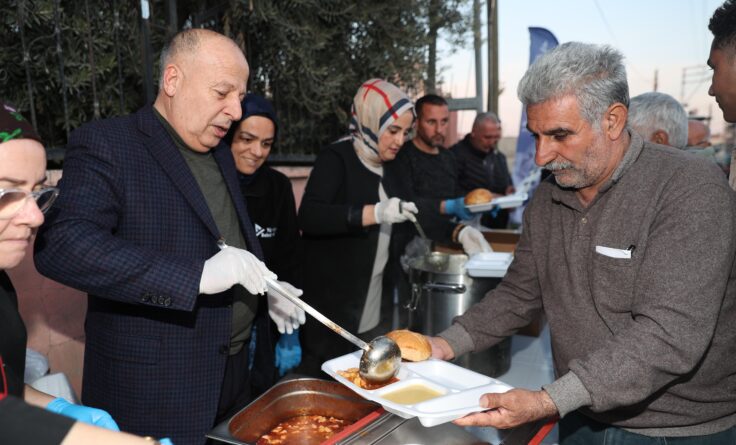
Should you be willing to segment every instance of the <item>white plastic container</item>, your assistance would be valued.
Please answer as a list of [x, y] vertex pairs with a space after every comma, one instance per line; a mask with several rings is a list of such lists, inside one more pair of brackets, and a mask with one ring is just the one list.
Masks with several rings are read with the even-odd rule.
[[502, 209], [518, 207], [522, 205], [528, 198], [528, 193], [523, 192], [521, 193], [517, 193], [510, 195], [498, 197], [487, 203], [483, 204], [468, 205], [467, 208], [471, 213], [478, 213], [490, 211], [495, 205]]
[[465, 264], [466, 271], [470, 277], [492, 277], [499, 278], [505, 276], [507, 270], [513, 259], [513, 254], [505, 252], [483, 252], [473, 255]]
[[[423, 426], [430, 427], [455, 420], [468, 414], [486, 410], [478, 404], [480, 397], [486, 393], [501, 393], [507, 391], [513, 387], [492, 378], [444, 361], [433, 359], [421, 362], [403, 362], [397, 376], [399, 381], [374, 390], [367, 390], [357, 386], [336, 372], [358, 367], [362, 351], [357, 351], [322, 363], [322, 370], [358, 394], [383, 406], [385, 410], [404, 418], [417, 417]], [[414, 384], [421, 384], [444, 395], [414, 404], [402, 404], [387, 400], [381, 396]]]

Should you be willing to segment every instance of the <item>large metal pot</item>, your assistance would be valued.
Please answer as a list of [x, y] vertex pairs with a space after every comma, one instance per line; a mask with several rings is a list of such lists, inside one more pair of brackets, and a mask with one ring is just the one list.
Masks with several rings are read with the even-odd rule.
[[[500, 284], [500, 278], [472, 278], [465, 272], [465, 264], [469, 258], [465, 255], [434, 252], [409, 260], [409, 280], [411, 287], [411, 297], [408, 304], [410, 329], [429, 335], [435, 335], [449, 327], [454, 317], [462, 314], [474, 304], [480, 301], [488, 291]], [[482, 352], [465, 354], [455, 359], [456, 364], [495, 378], [509, 370], [510, 364], [510, 337], [493, 347]]]

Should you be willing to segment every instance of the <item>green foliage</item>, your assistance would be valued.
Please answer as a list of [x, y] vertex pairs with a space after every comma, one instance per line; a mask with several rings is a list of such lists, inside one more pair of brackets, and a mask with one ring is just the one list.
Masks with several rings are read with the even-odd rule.
[[253, 70], [251, 89], [272, 98], [283, 124], [284, 131], [279, 142], [283, 153], [309, 153], [346, 133], [352, 97], [362, 82], [376, 76], [395, 82], [410, 92], [421, 89], [425, 64], [426, 32], [422, 18], [416, 14], [420, 2], [416, 0], [373, 1], [337, 0], [332, 1], [300, 0], [277, 2], [266, 0], [253, 0], [251, 9], [239, 2], [240, 9], [233, 14], [233, 28], [239, 29], [245, 40], [247, 57]]
[[[211, 27], [232, 37], [243, 47], [251, 67], [249, 90], [272, 98], [281, 122], [277, 153], [284, 155], [309, 154], [346, 133], [351, 101], [359, 85], [368, 78], [379, 77], [395, 82], [411, 94], [421, 92], [426, 76], [430, 0], [181, 0], [177, 1], [178, 23], [170, 28], [166, 0], [152, 0], [150, 24], [154, 65], [170, 30], [191, 26]], [[96, 104], [101, 118], [130, 113], [143, 105], [145, 98], [142, 61], [143, 57], [139, 3], [123, 0], [8, 0], [0, 24], [0, 97], [19, 107], [28, 118], [35, 112], [37, 127], [48, 147], [64, 145], [66, 138], [65, 124], [71, 130], [95, 117]], [[454, 35], [462, 35], [465, 20], [456, 7], [467, 0], [451, 0], [452, 8], [443, 8], [440, 28]], [[56, 50], [55, 28], [57, 24], [55, 4], [59, 5], [61, 56]], [[21, 22], [28, 56], [29, 84], [21, 48]], [[154, 78], [158, 75], [158, 66], [153, 68]], [[68, 110], [64, 113], [64, 92]], [[64, 76], [59, 75], [62, 62]], [[93, 96], [93, 78], [96, 92]]]
[[[89, 9], [85, 9], [85, 0], [59, 2], [58, 12], [61, 41], [61, 55], [57, 52], [55, 0], [12, 0], [6, 3], [5, 13], [0, 20], [0, 56], [4, 62], [0, 67], [0, 97], [19, 107], [27, 118], [31, 119], [30, 100], [32, 94], [37, 127], [47, 146], [59, 146], [66, 142], [65, 120], [63, 92], [67, 94], [68, 122], [70, 131], [94, 117], [95, 99], [99, 102], [100, 116], [105, 117], [125, 113], [140, 106], [141, 75], [140, 68], [138, 12], [128, 4], [118, 7], [120, 28], [118, 41], [114, 38], [115, 16], [109, 2], [89, 1]], [[20, 30], [21, 22], [23, 26], [30, 79], [30, 95], [23, 58]], [[123, 89], [119, 88], [116, 52], [116, 46], [121, 55]], [[93, 97], [91, 88], [93, 72], [96, 82], [97, 96]], [[94, 67], [89, 56], [89, 44], [94, 50]], [[60, 74], [61, 61], [63, 65], [64, 80]], [[122, 111], [120, 104], [121, 96], [123, 101]]]

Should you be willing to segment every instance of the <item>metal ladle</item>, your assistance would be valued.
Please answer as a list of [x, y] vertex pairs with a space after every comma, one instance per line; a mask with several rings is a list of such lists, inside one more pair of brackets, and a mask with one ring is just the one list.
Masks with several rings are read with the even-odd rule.
[[398, 372], [401, 361], [401, 351], [397, 344], [386, 336], [380, 336], [367, 343], [355, 336], [326, 317], [301, 299], [292, 294], [275, 280], [266, 277], [266, 282], [270, 292], [283, 296], [332, 330], [358, 347], [363, 350], [359, 366], [359, 375], [370, 382], [380, 383], [390, 380]]
[[428, 240], [428, 238], [425, 233], [416, 216], [412, 216], [414, 217], [409, 219], [414, 225], [417, 230], [418, 233], [422, 239], [427, 240]]

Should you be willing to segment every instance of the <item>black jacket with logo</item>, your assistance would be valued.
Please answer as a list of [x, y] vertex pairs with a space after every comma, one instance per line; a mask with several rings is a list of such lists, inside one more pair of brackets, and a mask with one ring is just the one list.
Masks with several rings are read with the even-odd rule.
[[301, 260], [301, 247], [295, 202], [290, 181], [285, 175], [267, 166], [263, 166], [250, 176], [240, 175], [241, 190], [246, 198], [248, 213], [255, 226], [256, 236], [262, 248], [267, 267], [278, 275], [279, 280], [286, 281], [298, 288], [302, 287]]

